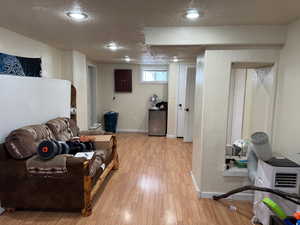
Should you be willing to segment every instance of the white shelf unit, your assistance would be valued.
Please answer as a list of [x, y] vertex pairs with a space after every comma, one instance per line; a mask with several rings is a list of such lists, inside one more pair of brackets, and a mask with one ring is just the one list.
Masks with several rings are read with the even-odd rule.
[[[246, 168], [230, 167], [232, 168], [228, 169], [225, 168], [223, 172], [223, 176], [232, 177], [247, 177], [248, 175], [248, 169]], [[242, 160], [247, 160], [247, 157], [245, 156], [237, 156], [225, 155], [225, 159], [229, 159]]]
[[243, 168], [233, 167], [229, 169], [225, 169], [223, 173], [223, 176], [230, 177], [248, 177], [248, 170], [247, 168]]

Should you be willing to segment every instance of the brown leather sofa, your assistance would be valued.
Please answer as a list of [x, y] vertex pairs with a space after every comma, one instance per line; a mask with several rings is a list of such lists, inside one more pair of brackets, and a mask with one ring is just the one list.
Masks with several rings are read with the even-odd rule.
[[[36, 125], [24, 127], [11, 132], [7, 138], [4, 144], [0, 145], [0, 196], [1, 206], [10, 211], [17, 209], [39, 209], [73, 211], [80, 211], [86, 216], [91, 214], [93, 196], [96, 192], [95, 188], [100, 186], [107, 174], [113, 169], [118, 169], [118, 157], [116, 149], [116, 140], [114, 136], [112, 146], [106, 149], [98, 149], [95, 151], [98, 156], [98, 165], [83, 158], [68, 157], [66, 160], [67, 173], [62, 176], [48, 175], [50, 176], [33, 176], [28, 173], [26, 166], [27, 159], [35, 155], [37, 147], [41, 141], [52, 139], [66, 141], [72, 138], [80, 135], [79, 130], [75, 123], [71, 120], [67, 118], [58, 118], [47, 122], [45, 125]], [[105, 169], [103, 167], [104, 163]]]

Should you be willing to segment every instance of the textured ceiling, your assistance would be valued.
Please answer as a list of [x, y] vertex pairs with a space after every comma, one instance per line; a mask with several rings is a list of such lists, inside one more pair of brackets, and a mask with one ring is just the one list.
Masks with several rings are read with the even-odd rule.
[[[1, 0], [0, 15], [0, 26], [63, 49], [75, 49], [83, 52], [90, 58], [100, 62], [119, 62], [126, 54], [134, 58], [136, 63], [158, 63], [165, 60], [174, 55], [178, 55], [184, 58], [190, 58], [195, 52], [194, 48], [185, 49], [178, 47], [173, 49], [165, 48], [150, 50], [144, 43], [143, 27], [148, 26], [197, 26], [230, 25], [250, 25], [287, 24], [297, 19], [300, 14], [300, 1], [294, 0], [194, 0], [192, 7], [198, 8], [203, 12], [204, 16], [198, 20], [193, 22], [186, 20], [183, 16], [186, 9], [190, 4], [190, 0], [82, 0], [78, 1], [64, 0]], [[79, 6], [83, 11], [89, 13], [88, 21], [78, 23], [71, 20], [65, 16], [65, 12], [71, 10]], [[124, 47], [116, 52], [111, 52], [103, 47], [110, 41], [115, 41]]]

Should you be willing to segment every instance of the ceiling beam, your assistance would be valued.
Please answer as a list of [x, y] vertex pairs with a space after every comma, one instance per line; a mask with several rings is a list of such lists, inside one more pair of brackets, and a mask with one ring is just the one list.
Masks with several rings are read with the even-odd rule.
[[215, 46], [219, 45], [224, 46], [228, 45], [232, 46], [237, 45], [282, 45], [285, 43], [287, 30], [287, 26], [277, 26], [273, 25], [265, 26], [249, 26], [224, 26], [202, 27], [147, 27], [144, 29], [145, 39], [145, 44], [153, 46], [158, 46], [162, 45], [166, 46], [183, 45], [192, 45]]

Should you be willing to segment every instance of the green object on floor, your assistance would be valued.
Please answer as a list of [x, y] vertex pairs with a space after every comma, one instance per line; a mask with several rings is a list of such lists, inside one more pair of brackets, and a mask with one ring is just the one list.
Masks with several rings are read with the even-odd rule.
[[282, 210], [280, 206], [269, 198], [264, 198], [262, 201], [268, 208], [278, 216], [281, 220], [285, 220], [287, 217], [286, 213]]
[[247, 168], [247, 162], [249, 161], [245, 160], [235, 160], [235, 163], [236, 167], [241, 168]]

